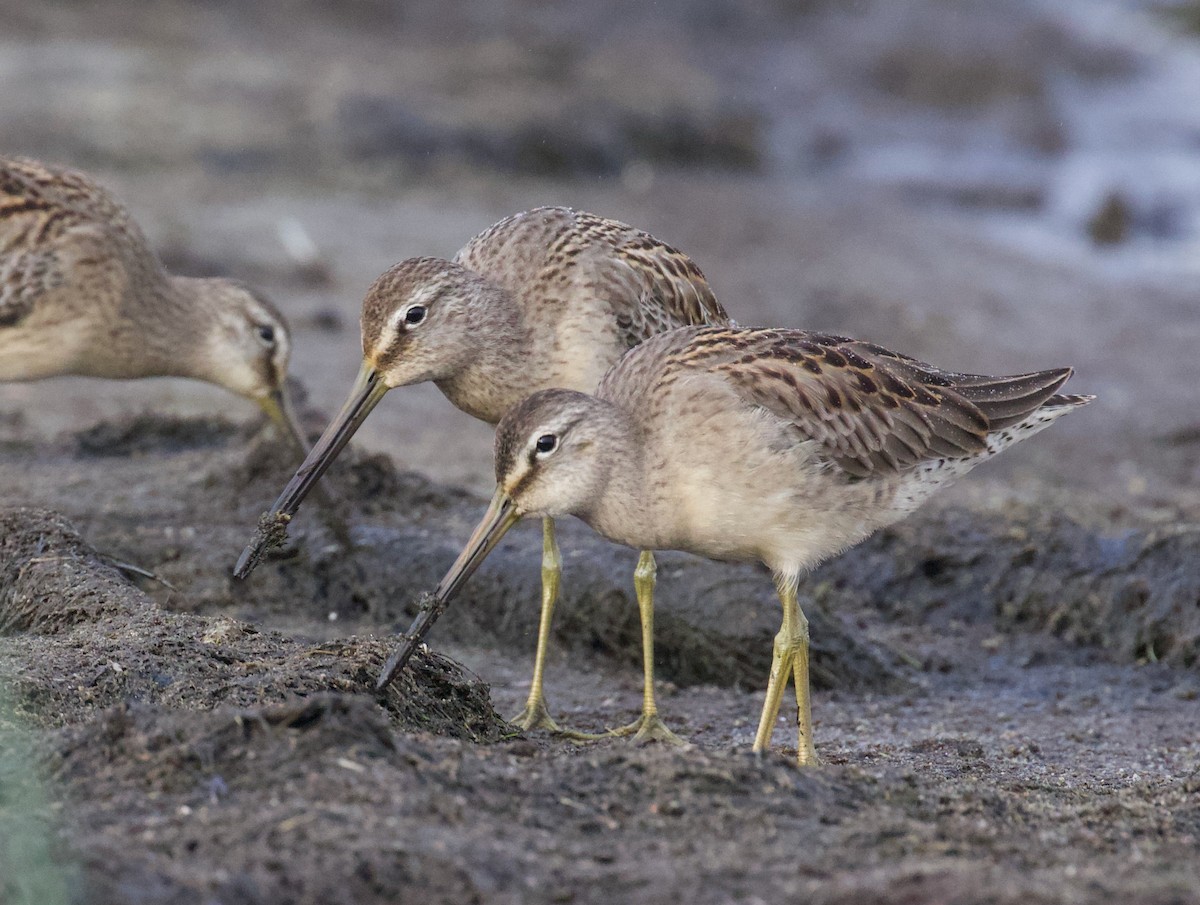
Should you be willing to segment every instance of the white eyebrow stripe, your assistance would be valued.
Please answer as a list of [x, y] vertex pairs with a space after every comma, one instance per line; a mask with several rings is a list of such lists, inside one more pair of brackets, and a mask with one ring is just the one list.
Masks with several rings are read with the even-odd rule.
[[379, 354], [393, 343], [396, 337], [396, 327], [389, 321], [384, 326], [376, 340], [372, 352], [375, 354]]
[[416, 305], [426, 305], [434, 298], [438, 288], [434, 286], [423, 286], [411, 295], [406, 303], [395, 311], [389, 321], [388, 326], [390, 330], [389, 341], [395, 338], [400, 329], [400, 325], [408, 309]]
[[247, 313], [255, 324], [264, 324], [276, 327], [281, 327], [280, 318], [272, 313], [256, 299], [251, 294], [249, 303], [246, 307]]
[[408, 309], [415, 305], [428, 305], [439, 292], [439, 287], [435, 285], [424, 285], [413, 291], [406, 302], [390, 315], [381, 330], [373, 350], [374, 354], [380, 354], [394, 343], [402, 330], [403, 319]]

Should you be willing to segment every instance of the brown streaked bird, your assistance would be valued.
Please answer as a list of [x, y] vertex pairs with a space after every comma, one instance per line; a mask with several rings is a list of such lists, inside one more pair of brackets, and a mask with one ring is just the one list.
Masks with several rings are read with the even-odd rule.
[[[432, 380], [457, 408], [492, 425], [532, 391], [556, 386], [591, 391], [606, 371], [630, 348], [660, 332], [681, 326], [730, 322], [699, 268], [685, 255], [633, 226], [566, 208], [543, 207], [508, 217], [472, 239], [451, 261], [427, 257], [404, 260], [379, 277], [364, 298], [361, 321], [364, 362], [349, 399], [265, 518], [286, 521], [388, 389]], [[543, 690], [543, 669], [562, 566], [552, 518], [543, 520], [542, 605], [534, 669], [527, 705], [512, 721], [521, 727], [560, 730], [548, 713]], [[658, 715], [654, 697], [652, 669], [654, 558], [646, 551], [635, 569], [635, 586], [643, 630], [644, 688], [642, 717], [614, 734], [675, 740]], [[267, 530], [243, 552], [234, 574], [247, 575], [271, 535]]]
[[[575, 514], [609, 540], [644, 550], [679, 549], [719, 560], [762, 562], [772, 570], [783, 610], [754, 751], [768, 748], [789, 675], [796, 684], [799, 763], [816, 764], [809, 703], [808, 624], [797, 603], [798, 575], [912, 511], [940, 487], [1013, 444], [1035, 434], [1093, 397], [1054, 395], [1072, 373], [1069, 367], [1003, 378], [951, 373], [866, 342], [794, 330], [685, 327], [650, 339], [625, 355], [600, 383], [594, 396], [556, 388], [535, 393], [509, 412], [499, 424], [495, 442], [496, 494], [466, 547], [438, 587], [428, 612], [439, 613], [512, 524], [527, 515], [554, 518]], [[385, 685], [406, 660], [431, 618], [424, 618], [388, 662], [378, 684]]]
[[187, 377], [213, 383], [256, 402], [302, 452], [308, 449], [293, 415], [284, 386], [291, 343], [283, 317], [268, 300], [242, 283], [222, 278], [187, 278], [167, 273], [128, 211], [86, 174], [24, 158], [0, 158], [0, 381], [26, 381], [65, 375], [126, 379], [157, 376]]

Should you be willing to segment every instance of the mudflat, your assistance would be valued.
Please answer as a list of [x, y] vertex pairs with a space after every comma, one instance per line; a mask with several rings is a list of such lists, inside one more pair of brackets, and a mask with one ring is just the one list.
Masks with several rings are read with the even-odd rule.
[[[819, 569], [800, 586], [812, 630], [818, 770], [795, 769], [783, 720], [768, 758], [749, 755], [779, 612], [766, 572], [668, 553], [660, 557], [657, 626], [661, 710], [687, 748], [521, 735], [502, 721], [525, 700], [538, 614], [538, 526], [516, 527], [448, 610], [397, 685], [376, 695], [376, 670], [482, 514], [491, 482], [491, 435], [427, 386], [391, 392], [325, 480], [354, 543], [347, 550], [310, 499], [288, 527], [289, 540], [244, 583], [230, 577], [237, 556], [297, 462], [241, 402], [195, 383], [62, 380], [0, 387], [0, 897], [3, 902], [946, 902], [1200, 902], [1200, 415], [1190, 182], [1164, 186], [1138, 155], [1192, 140], [1188, 70], [1200, 53], [1186, 20], [1131, 9], [1098, 21], [1084, 2], [977, 4], [948, 17], [942, 3], [836, 4], [654, 4], [522, 7], [494, 19], [440, 2], [324, 4], [157, 4], [152, 12], [0, 1], [3, 148], [90, 169], [127, 202], [168, 264], [182, 273], [235, 275], [265, 289], [293, 323], [302, 421], [315, 433], [342, 401], [360, 361], [356, 320], [363, 291], [383, 269], [409, 255], [449, 254], [499, 217], [542, 203], [569, 204], [640, 225], [693, 256], [737, 321], [847, 333], [954, 368], [996, 373], [1075, 365], [1071, 391], [1098, 394], [1096, 403], [975, 472], [915, 515]], [[593, 731], [628, 722], [640, 704], [640, 636], [631, 578], [636, 554], [563, 523], [564, 581], [547, 678], [549, 705], [562, 724]], [[1105, 171], [1105, 130], [1118, 134], [1132, 176]]]

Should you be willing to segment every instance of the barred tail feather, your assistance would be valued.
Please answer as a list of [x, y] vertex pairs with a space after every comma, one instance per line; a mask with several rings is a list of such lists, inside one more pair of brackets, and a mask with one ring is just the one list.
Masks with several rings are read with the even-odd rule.
[[1094, 400], [1094, 395], [1051, 395], [1043, 404], [1021, 420], [988, 433], [984, 451], [968, 458], [927, 460], [911, 472], [901, 484], [894, 502], [897, 515], [913, 511], [936, 491], [1008, 448], [1044, 430], [1060, 417]]

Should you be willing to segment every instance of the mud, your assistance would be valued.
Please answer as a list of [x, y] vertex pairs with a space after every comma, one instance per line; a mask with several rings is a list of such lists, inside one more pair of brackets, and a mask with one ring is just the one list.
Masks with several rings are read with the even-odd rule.
[[[98, 558], [63, 518], [45, 510], [19, 509], [0, 512], [0, 546], [5, 570], [0, 577], [0, 631], [14, 639], [8, 652], [9, 662], [20, 651], [20, 666], [11, 676], [17, 710], [42, 721], [71, 723], [112, 705], [135, 702], [201, 710], [225, 706], [267, 705], [325, 693], [349, 696], [370, 694], [387, 648], [379, 641], [346, 638], [311, 646], [225, 617], [201, 617], [165, 612]], [[485, 686], [453, 663], [435, 654], [417, 654], [412, 668], [380, 698], [381, 713], [388, 714], [401, 726], [491, 741], [506, 731], [490, 707]]]
[[953, 620], [994, 624], [1006, 630], [1045, 630], [1072, 643], [1098, 646], [1126, 662], [1163, 661], [1194, 669], [1200, 662], [1200, 531], [1190, 522], [1138, 527], [1133, 519], [1106, 519], [1096, 513], [1069, 514], [1037, 504], [1010, 502], [987, 512], [937, 507], [925, 518], [893, 526], [857, 550], [817, 570], [808, 583], [830, 583], [829, 597], [841, 607], [869, 606], [892, 619], [931, 627]]
[[[620, 739], [580, 744], [512, 730], [495, 715], [519, 707], [535, 629], [540, 536], [532, 524], [494, 553], [386, 694], [374, 694], [374, 680], [392, 643], [388, 637], [452, 558], [485, 502], [354, 452], [328, 478], [345, 487], [353, 519], [354, 551], [336, 548], [308, 505], [297, 515], [289, 547], [242, 584], [227, 575], [262, 503], [252, 486], [227, 479], [250, 453], [286, 455], [269, 434], [144, 415], [146, 433], [180, 441], [150, 445], [126, 461], [82, 452], [79, 436], [7, 444], [1, 452], [4, 497], [39, 496], [88, 515], [86, 542], [64, 516], [30, 507], [0, 512], [0, 665], [12, 711], [5, 723], [29, 742], [46, 786], [55, 864], [80, 902], [386, 902], [391, 901], [678, 901], [1081, 901], [1127, 895], [1149, 902], [1199, 901], [1200, 679], [1194, 671], [1195, 535], [1081, 503], [1049, 508], [1004, 496], [935, 506], [816, 572], [803, 586], [814, 642], [819, 771], [794, 768], [786, 718], [766, 759], [748, 753], [777, 614], [766, 573], [667, 554], [660, 565], [658, 654], [663, 714], [691, 742], [686, 748], [638, 747]], [[637, 707], [638, 626], [629, 573], [634, 558], [568, 523], [559, 534], [567, 565], [548, 688], [557, 717], [593, 731], [629, 719]], [[136, 588], [106, 561], [116, 552], [188, 589]], [[85, 436], [124, 436], [120, 421], [87, 429]], [[436, 652], [447, 644], [475, 673]], [[1158, 625], [1174, 639], [1145, 646]], [[88, 503], [93, 494], [110, 495], [104, 512]]]
[[[410, 255], [449, 254], [499, 217], [540, 204], [569, 204], [640, 225], [693, 255], [736, 320], [857, 335], [952, 368], [1006, 373], [1073, 364], [1072, 389], [1098, 401], [974, 473], [917, 514], [804, 578], [800, 598], [811, 624], [818, 771], [794, 768], [794, 727], [781, 718], [769, 756], [749, 756], [779, 610], [765, 571], [661, 555], [656, 622], [659, 706], [683, 749], [517, 733], [500, 720], [525, 703], [538, 614], [540, 530], [532, 523], [509, 532], [386, 695], [373, 691], [379, 667], [482, 513], [491, 484], [491, 431], [452, 409], [432, 386], [390, 392], [288, 528], [289, 538], [243, 583], [230, 576], [235, 559], [298, 462], [246, 402], [188, 381], [59, 381], [0, 386], [0, 903], [747, 902], [1200, 902], [1200, 602], [1195, 253], [1200, 193], [1190, 173], [1199, 104], [1195, 3], [996, 2], [769, 0], [478, 5], [375, 0], [131, 5], [0, 1], [0, 149], [89, 168], [126, 201], [163, 258], [181, 273], [240, 277], [267, 291], [290, 321], [300, 420], [314, 436], [343, 401], [360, 359], [356, 322], [362, 294], [381, 270]], [[628, 723], [640, 706], [640, 637], [631, 579], [636, 557], [569, 521], [559, 527], [566, 569], [546, 679], [551, 712], [566, 727], [595, 731]]]

